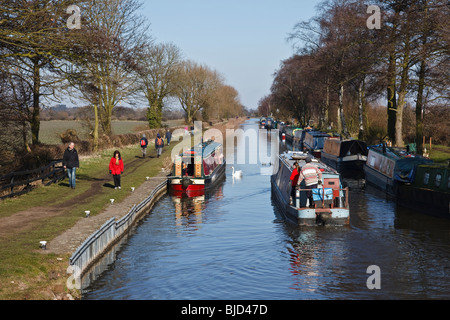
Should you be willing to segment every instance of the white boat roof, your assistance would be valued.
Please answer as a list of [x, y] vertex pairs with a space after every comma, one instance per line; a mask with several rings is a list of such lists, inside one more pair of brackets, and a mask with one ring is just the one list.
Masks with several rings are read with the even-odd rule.
[[297, 161], [301, 168], [302, 167], [306, 164], [306, 160], [305, 162], [306, 157], [310, 157], [312, 161], [312, 163], [316, 165], [320, 170], [321, 168], [322, 173], [336, 174], [339, 175], [339, 173], [334, 169], [328, 166], [310, 154], [299, 151], [287, 151], [279, 156], [281, 160], [287, 164], [292, 168], [293, 168], [293, 164]]

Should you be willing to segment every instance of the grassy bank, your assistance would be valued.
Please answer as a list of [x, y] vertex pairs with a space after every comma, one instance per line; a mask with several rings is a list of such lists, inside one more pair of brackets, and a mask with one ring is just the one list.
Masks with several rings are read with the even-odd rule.
[[450, 161], [450, 148], [449, 146], [439, 145], [433, 145], [430, 151], [430, 157], [433, 161], [441, 163], [446, 163], [449, 159]]
[[[50, 240], [72, 227], [79, 219], [83, 218], [85, 208], [89, 208], [91, 215], [96, 215], [106, 208], [110, 199], [113, 195], [117, 202], [121, 202], [128, 194], [131, 187], [139, 187], [145, 180], [145, 176], [156, 176], [167, 162], [166, 156], [170, 156], [174, 143], [170, 147], [166, 147], [161, 158], [156, 158], [155, 148], [149, 148], [149, 155], [155, 158], [140, 159], [141, 153], [139, 146], [126, 147], [120, 150], [125, 163], [125, 170], [122, 180], [122, 190], [115, 190], [108, 185], [112, 183], [112, 176], [106, 183], [103, 179], [108, 176], [108, 166], [113, 150], [109, 150], [92, 157], [81, 159], [80, 168], [77, 172], [77, 187], [74, 191], [67, 187], [67, 180], [48, 187], [41, 187], [21, 197], [0, 202], [0, 218], [11, 217], [15, 214], [40, 207], [57, 207], [60, 211], [57, 215], [36, 219], [16, 231], [8, 230], [0, 234], [0, 299], [53, 299], [53, 293], [66, 292], [67, 269], [69, 256], [60, 256], [52, 254], [43, 254], [39, 246], [39, 240]], [[99, 190], [94, 194], [83, 199], [83, 194], [88, 193], [95, 182], [99, 186]]]

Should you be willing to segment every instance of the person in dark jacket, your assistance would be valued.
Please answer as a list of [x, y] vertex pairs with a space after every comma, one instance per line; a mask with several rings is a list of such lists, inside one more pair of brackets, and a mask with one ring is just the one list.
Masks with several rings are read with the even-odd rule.
[[164, 141], [160, 134], [158, 132], [157, 137], [155, 140], [155, 147], [157, 151], [157, 157], [159, 158], [162, 152], [162, 150], [164, 146]]
[[69, 186], [73, 189], [75, 189], [76, 183], [76, 168], [79, 168], [79, 159], [77, 150], [75, 148], [75, 144], [72, 142], [70, 142], [68, 147], [65, 151], [63, 157], [63, 167], [67, 170], [69, 181]]
[[142, 151], [143, 158], [147, 157], [146, 156], [146, 152], [148, 145], [148, 139], [147, 139], [145, 134], [143, 134], [143, 136], [140, 141], [140, 144]]
[[115, 187], [115, 189], [121, 189], [121, 174], [123, 174], [124, 168], [123, 160], [122, 159], [119, 151], [116, 150], [113, 155], [113, 156], [110, 161], [109, 167], [109, 171], [113, 176]]
[[170, 129], [167, 129], [165, 137], [166, 137], [167, 141], [167, 144], [169, 147], [171, 139], [172, 135], [172, 133], [168, 130]]

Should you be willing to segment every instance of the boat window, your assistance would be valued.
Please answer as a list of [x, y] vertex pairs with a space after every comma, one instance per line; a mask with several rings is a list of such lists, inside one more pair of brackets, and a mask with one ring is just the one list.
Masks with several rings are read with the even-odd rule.
[[441, 185], [442, 174], [441, 176], [441, 174], [437, 174], [435, 178], [435, 186], [438, 187]]
[[425, 173], [424, 176], [423, 184], [424, 183], [426, 185], [428, 185], [429, 181], [430, 174], [429, 173]]
[[447, 188], [450, 189], [450, 176], [448, 179]]
[[374, 167], [375, 163], [375, 157], [373, 156], [370, 157], [370, 162], [369, 162], [371, 167]]

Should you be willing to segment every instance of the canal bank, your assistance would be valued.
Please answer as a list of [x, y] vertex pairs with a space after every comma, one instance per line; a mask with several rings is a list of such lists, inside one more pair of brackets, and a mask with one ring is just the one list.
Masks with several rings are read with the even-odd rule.
[[[112, 178], [107, 172], [107, 164], [114, 150], [81, 160], [82, 167], [77, 173], [77, 190], [68, 190], [65, 182], [48, 187], [38, 189], [27, 195], [0, 203], [0, 210], [7, 214], [0, 219], [0, 300], [37, 300], [68, 299], [68, 292], [77, 299], [77, 296], [66, 288], [68, 260], [75, 249], [100, 225], [106, 221], [106, 214], [113, 214], [112, 209], [120, 211], [123, 217], [132, 202], [138, 203], [152, 192], [152, 186], [156, 185], [167, 173], [160, 171], [166, 165], [165, 160], [170, 154], [172, 148], [176, 146], [176, 142], [166, 149], [161, 158], [156, 158], [155, 150], [150, 148], [147, 159], [142, 159], [139, 148], [135, 146], [124, 147], [120, 149], [125, 159], [125, 170], [122, 181], [122, 191], [111, 188]], [[244, 119], [233, 119], [226, 123], [218, 124], [224, 128], [231, 128]], [[46, 250], [39, 249], [39, 243], [43, 240], [48, 241]], [[85, 219], [85, 211], [91, 211], [90, 217]], [[115, 197], [115, 202], [112, 207], [108, 201]], [[131, 193], [131, 187], [135, 187], [135, 191]], [[151, 177], [147, 182], [146, 176]]]
[[[146, 177], [146, 181], [138, 188], [132, 188], [131, 195], [119, 204], [115, 205], [113, 199], [111, 199], [111, 205], [99, 215], [92, 219], [89, 217], [89, 211], [86, 211], [86, 218], [80, 221], [72, 228], [52, 241], [49, 246], [49, 252], [59, 254], [69, 251], [74, 252], [69, 260], [69, 265], [68, 272], [72, 274], [69, 278], [67, 285], [68, 289], [82, 290], [83, 277], [88, 273], [88, 279], [92, 277], [91, 269], [97, 269], [98, 262], [102, 260], [114, 246], [122, 241], [134, 227], [151, 209], [167, 191], [167, 176], [169, 172], [168, 168], [162, 168], [162, 170], [157, 176], [151, 177]], [[226, 135], [228, 129], [234, 129], [241, 124], [242, 120], [236, 119], [226, 124], [225, 126], [212, 128], [215, 132], [219, 131]], [[91, 235], [74, 251], [73, 245], [81, 242], [87, 233]]]

